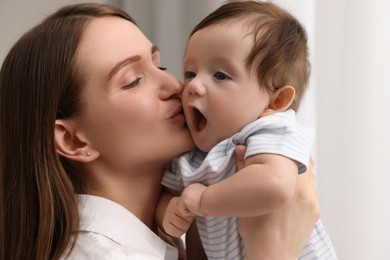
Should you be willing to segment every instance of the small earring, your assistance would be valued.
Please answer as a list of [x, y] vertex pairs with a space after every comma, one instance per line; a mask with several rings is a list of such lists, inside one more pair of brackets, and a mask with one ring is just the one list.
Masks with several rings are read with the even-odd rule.
[[89, 152], [88, 151], [87, 156], [91, 156], [91, 152]]

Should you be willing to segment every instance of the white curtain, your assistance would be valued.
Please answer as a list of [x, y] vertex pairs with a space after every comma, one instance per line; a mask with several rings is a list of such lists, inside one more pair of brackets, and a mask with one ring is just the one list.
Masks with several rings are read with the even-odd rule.
[[193, 27], [200, 19], [219, 6], [224, 0], [190, 0], [186, 1], [180, 0], [145, 0], [141, 1], [137, 0], [121, 0], [121, 6], [128, 11], [149, 38], [158, 45], [162, 56], [162, 65], [167, 67], [169, 71], [179, 78], [182, 78], [182, 60], [188, 35]]
[[328, 0], [316, 2], [315, 57], [316, 64], [317, 100], [316, 108], [318, 136], [317, 146], [320, 195], [323, 211], [322, 215], [326, 225], [332, 235], [341, 259], [389, 259], [390, 215], [390, 169], [387, 163], [390, 158], [390, 125], [390, 85], [387, 80], [390, 70], [390, 2], [383, 0], [364, 1], [360, 0], [352, 1]]

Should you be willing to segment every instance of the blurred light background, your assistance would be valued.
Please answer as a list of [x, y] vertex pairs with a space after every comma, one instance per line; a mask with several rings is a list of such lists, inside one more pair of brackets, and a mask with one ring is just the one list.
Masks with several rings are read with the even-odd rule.
[[[351, 260], [379, 259], [384, 260], [390, 259], [390, 157], [390, 85], [388, 81], [390, 74], [390, 1], [384, 0], [356, 1], [340, 0], [273, 0], [290, 11], [304, 24], [308, 32], [310, 40], [312, 71], [310, 87], [298, 115], [301, 121], [313, 125], [317, 130], [316, 142], [313, 152], [315, 158], [319, 197], [322, 208], [322, 219], [333, 240], [340, 259]], [[108, 0], [92, 2], [108, 3], [126, 9], [133, 17], [147, 36], [158, 45], [162, 53], [162, 64], [180, 79], [182, 73], [181, 64], [188, 35], [194, 25], [207, 14], [219, 6], [224, 1], [220, 0]], [[86, 1], [64, 0], [0, 0], [0, 64], [14, 42], [27, 30], [62, 5]]]

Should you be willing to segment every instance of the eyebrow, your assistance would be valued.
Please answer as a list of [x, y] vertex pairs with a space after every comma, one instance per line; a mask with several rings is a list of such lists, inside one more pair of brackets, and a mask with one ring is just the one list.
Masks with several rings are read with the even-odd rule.
[[[120, 70], [124, 67], [130, 64], [138, 61], [141, 60], [141, 56], [139, 55], [132, 55], [134, 56], [129, 56], [115, 64], [115, 65], [110, 71], [108, 75], [108, 80], [109, 80]], [[155, 45], [154, 44], [151, 48], [151, 53], [153, 54], [158, 51], [159, 51], [158, 47]]]

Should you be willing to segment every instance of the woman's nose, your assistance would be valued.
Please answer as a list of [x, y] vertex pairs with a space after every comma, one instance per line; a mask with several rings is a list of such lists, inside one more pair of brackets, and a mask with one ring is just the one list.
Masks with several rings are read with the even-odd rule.
[[183, 86], [181, 82], [175, 77], [169, 73], [165, 71], [161, 71], [162, 75], [159, 79], [161, 81], [160, 84], [159, 96], [161, 100], [167, 100], [173, 98], [178, 98], [180, 97], [183, 90]]

